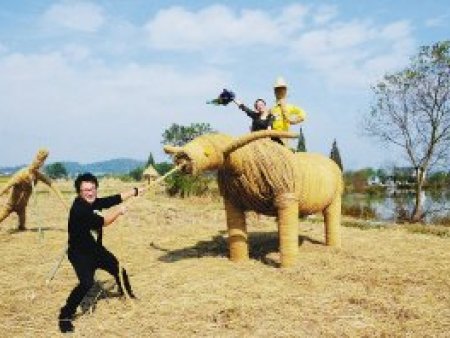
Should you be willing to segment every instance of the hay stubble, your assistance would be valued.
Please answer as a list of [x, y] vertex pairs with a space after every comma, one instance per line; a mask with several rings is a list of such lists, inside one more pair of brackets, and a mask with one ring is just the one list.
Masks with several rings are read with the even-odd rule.
[[[113, 296], [99, 299], [94, 309], [78, 317], [75, 322], [77, 336], [372, 336], [446, 336], [450, 330], [450, 266], [449, 239], [431, 235], [413, 234], [399, 228], [366, 230], [343, 227], [343, 247], [340, 251], [323, 245], [323, 225], [300, 220], [300, 257], [294, 268], [284, 270], [275, 268], [270, 262], [277, 259], [277, 229], [273, 218], [249, 216], [250, 250], [251, 260], [242, 264], [231, 263], [227, 258], [225, 217], [222, 203], [214, 198], [179, 200], [158, 195], [151, 199], [143, 198], [133, 203], [128, 214], [119, 223], [105, 230], [104, 243], [113, 252], [118, 254], [131, 276], [131, 282], [140, 300], [134, 303]], [[57, 312], [77, 280], [67, 259], [49, 286], [45, 286], [45, 279], [66, 240], [66, 215], [54, 195], [42, 192], [29, 213], [29, 232], [9, 233], [18, 220], [14, 217], [7, 219], [0, 230], [0, 331], [4, 337], [23, 336], [49, 337], [57, 334]], [[95, 278], [114, 296], [112, 277], [100, 270]], [[125, 189], [124, 182], [104, 182], [101, 192], [105, 194]], [[45, 229], [43, 239], [37, 232], [39, 225]]]

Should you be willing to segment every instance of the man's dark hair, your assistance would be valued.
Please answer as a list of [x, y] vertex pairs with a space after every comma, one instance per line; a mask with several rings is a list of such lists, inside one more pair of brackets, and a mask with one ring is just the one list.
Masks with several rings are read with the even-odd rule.
[[75, 181], [74, 185], [77, 193], [80, 193], [80, 189], [82, 182], [90, 182], [95, 184], [96, 188], [98, 187], [98, 180], [96, 176], [95, 176], [91, 173], [85, 173], [78, 175], [78, 176]]

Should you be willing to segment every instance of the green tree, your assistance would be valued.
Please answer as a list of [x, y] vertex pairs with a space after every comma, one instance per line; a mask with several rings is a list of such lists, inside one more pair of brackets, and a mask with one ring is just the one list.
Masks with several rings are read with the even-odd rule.
[[44, 172], [51, 178], [54, 179], [63, 178], [67, 178], [68, 174], [66, 169], [62, 162], [56, 162], [45, 166]]
[[420, 221], [423, 216], [423, 207], [422, 192], [426, 174], [433, 167], [447, 164], [449, 159], [450, 135], [450, 41], [443, 41], [430, 46], [421, 47], [419, 52], [411, 61], [410, 65], [401, 71], [387, 75], [373, 87], [375, 99], [370, 111], [364, 119], [363, 126], [368, 136], [372, 137], [386, 144], [390, 144], [398, 147], [402, 150], [408, 163], [416, 170], [416, 179], [415, 206], [409, 220], [413, 222]]
[[133, 179], [136, 181], [138, 181], [142, 180], [142, 178], [143, 172], [145, 168], [140, 166], [130, 171], [128, 175]]
[[161, 175], [163, 175], [170, 171], [173, 167], [173, 164], [168, 162], [158, 162], [160, 163], [155, 163], [154, 167], [157, 172]]
[[428, 177], [427, 182], [429, 186], [435, 189], [443, 189], [447, 186], [449, 186], [450, 180], [450, 173], [447, 173], [443, 171], [437, 171], [439, 172], [435, 172]]
[[[192, 176], [184, 175], [177, 173], [166, 179], [167, 185], [167, 190], [170, 195], [178, 195], [182, 197], [186, 197], [190, 195], [200, 195], [208, 190], [208, 182], [211, 180], [204, 176]], [[170, 144], [176, 146], [182, 146], [201, 135], [214, 132], [214, 131], [208, 123], [193, 123], [188, 126], [184, 126], [176, 124], [172, 124], [167, 130], [165, 130], [162, 136], [162, 144]]]
[[355, 192], [360, 193], [366, 192], [368, 185], [368, 179], [373, 176], [377, 172], [371, 168], [366, 168], [355, 171], [349, 171], [344, 173], [345, 185], [349, 187], [351, 192]]
[[338, 165], [341, 170], [342, 171], [343, 171], [343, 167], [341, 158], [339, 150], [337, 144], [336, 140], [334, 140], [332, 146], [331, 152], [330, 154], [330, 158]]
[[197, 137], [206, 133], [215, 132], [212, 128], [209, 123], [193, 123], [188, 126], [179, 125], [174, 123], [167, 129], [166, 129], [162, 135], [162, 145], [170, 144], [176, 146], [182, 146]]
[[150, 153], [147, 160], [145, 167], [149, 167], [147, 166], [152, 165], [154, 168], [155, 164], [154, 158], [152, 152], [150, 152]]
[[183, 198], [191, 196], [199, 196], [203, 194], [208, 191], [209, 185], [212, 179], [205, 175], [193, 176], [187, 176], [178, 172], [166, 178], [167, 186], [167, 190], [169, 195], [173, 196], [177, 195]]
[[297, 147], [296, 151], [299, 152], [305, 152], [307, 151], [306, 148], [305, 138], [301, 127], [300, 129], [298, 141]]

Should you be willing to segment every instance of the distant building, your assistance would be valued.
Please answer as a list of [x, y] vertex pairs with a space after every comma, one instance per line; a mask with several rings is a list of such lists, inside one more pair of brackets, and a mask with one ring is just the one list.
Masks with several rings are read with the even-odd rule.
[[367, 183], [370, 186], [378, 186], [382, 185], [382, 182], [380, 177], [378, 176], [372, 176], [368, 178]]
[[410, 187], [414, 186], [416, 181], [417, 172], [416, 168], [412, 167], [394, 167], [386, 176], [382, 177], [375, 175], [368, 178], [367, 183], [370, 186], [384, 186], [389, 188]]

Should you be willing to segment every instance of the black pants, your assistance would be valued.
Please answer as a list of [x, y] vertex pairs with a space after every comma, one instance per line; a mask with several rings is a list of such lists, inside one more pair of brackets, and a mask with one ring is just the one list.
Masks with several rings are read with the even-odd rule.
[[[92, 254], [86, 254], [70, 251], [68, 256], [79, 280], [79, 284], [74, 288], [67, 299], [66, 304], [61, 310], [60, 318], [71, 318], [75, 313], [78, 306], [93, 285], [94, 281], [95, 269], [101, 269], [106, 271], [114, 277], [119, 288], [119, 292], [123, 294], [119, 276], [119, 263], [116, 257], [104, 247], [100, 247]], [[128, 294], [134, 298], [126, 271], [122, 268], [122, 274], [125, 288]]]

